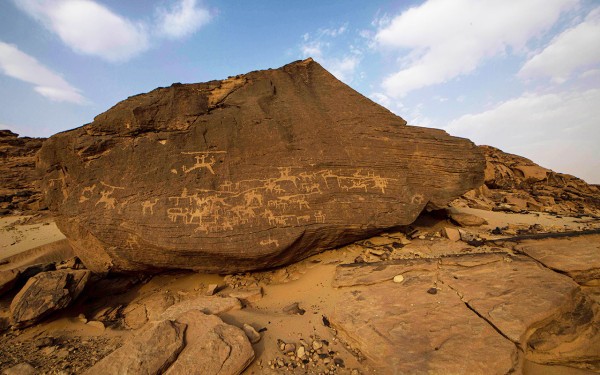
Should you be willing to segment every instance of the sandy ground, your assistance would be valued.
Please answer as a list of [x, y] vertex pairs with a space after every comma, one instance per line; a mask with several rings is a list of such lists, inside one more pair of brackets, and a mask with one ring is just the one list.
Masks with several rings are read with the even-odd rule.
[[[93, 311], [104, 303], [113, 305], [126, 304], [141, 297], [167, 291], [181, 296], [202, 294], [210, 284], [232, 284], [232, 281], [262, 288], [263, 297], [250, 303], [243, 309], [230, 311], [219, 316], [226, 322], [239, 327], [249, 324], [261, 333], [261, 340], [253, 346], [257, 357], [243, 374], [322, 373], [333, 369], [337, 373], [354, 374], [353, 369], [359, 369], [362, 374], [376, 373], [362, 358], [360, 353], [339, 340], [334, 329], [323, 324], [332, 313], [343, 291], [330, 286], [337, 264], [353, 262], [357, 256], [370, 256], [363, 246], [350, 245], [340, 249], [328, 251], [282, 269], [226, 277], [222, 275], [187, 273], [172, 273], [155, 276], [146, 283], [133, 287], [126, 293], [110, 298], [109, 302], [98, 301], [94, 303], [76, 304], [68, 310], [55, 315], [53, 319], [23, 331], [17, 336], [4, 336], [2, 340], [13, 340], [23, 346], [23, 350], [33, 350], [26, 358], [40, 366], [57, 366], [69, 369], [69, 363], [79, 360], [76, 354], [101, 357], [120, 344], [130, 331], [117, 327], [99, 328], [81, 321], [80, 313], [88, 318]], [[486, 219], [489, 223], [481, 227], [465, 229], [478, 237], [492, 239], [503, 235], [491, 236], [490, 231], [496, 227], [504, 228], [508, 231], [526, 228], [538, 224], [554, 231], [568, 231], [600, 228], [598, 219], [561, 217], [538, 213], [522, 214], [484, 211], [467, 208], [456, 208], [458, 212], [471, 213]], [[420, 237], [409, 241], [401, 233], [385, 233], [371, 240], [372, 242], [393, 240], [402, 241], [405, 246], [394, 250], [390, 258], [419, 257], [434, 257], [445, 254], [470, 252], [474, 249], [461, 241], [452, 242], [438, 235], [441, 228], [452, 226], [447, 219], [425, 216], [412, 225], [419, 233]], [[51, 220], [28, 224], [26, 217], [0, 218], [0, 259], [46, 244], [55, 243], [64, 238]], [[332, 359], [337, 358], [339, 364], [318, 362], [291, 370], [271, 367], [276, 361], [290, 362], [290, 358], [281, 353], [278, 347], [281, 342], [298, 344], [303, 340], [310, 344], [314, 338], [326, 343]], [[544, 366], [532, 363], [525, 363], [524, 373], [532, 375], [545, 374], [584, 374], [578, 370]], [[39, 350], [29, 344], [44, 336], [53, 337], [75, 349], [65, 354], [61, 348]], [[305, 311], [302, 315], [284, 312], [284, 308], [295, 303]], [[219, 294], [225, 296], [235, 291], [230, 285], [220, 290]], [[483, 245], [477, 252], [496, 251], [495, 247]]]
[[0, 217], [0, 260], [7, 258], [33, 248], [43, 245], [58, 241], [65, 238], [51, 218], [38, 218], [31, 216], [10, 216], [8, 217]]

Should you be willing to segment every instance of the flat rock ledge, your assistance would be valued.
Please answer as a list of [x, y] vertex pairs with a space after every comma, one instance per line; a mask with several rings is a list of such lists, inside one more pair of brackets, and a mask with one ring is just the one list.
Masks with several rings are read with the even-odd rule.
[[503, 253], [490, 253], [452, 256], [438, 258], [397, 260], [368, 264], [339, 265], [332, 285], [347, 290], [330, 320], [342, 338], [359, 350], [385, 373], [429, 374], [434, 373], [503, 374], [521, 372], [525, 360], [543, 364], [562, 365], [597, 371], [600, 358], [600, 338], [597, 333], [600, 322], [599, 306], [582, 293], [580, 286], [568, 276], [555, 272], [526, 256]]

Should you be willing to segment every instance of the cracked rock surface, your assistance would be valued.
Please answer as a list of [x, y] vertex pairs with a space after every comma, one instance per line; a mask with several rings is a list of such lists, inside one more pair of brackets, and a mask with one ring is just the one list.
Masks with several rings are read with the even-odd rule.
[[[437, 258], [396, 260], [367, 264], [338, 265], [333, 285], [345, 291], [343, 300], [337, 304], [330, 320], [340, 333], [385, 373], [437, 373], [504, 374], [521, 371], [525, 359], [550, 364], [563, 364], [597, 371], [600, 350], [598, 305], [587, 296], [573, 279], [545, 267], [528, 256], [499, 253], [456, 255]], [[393, 282], [395, 275], [402, 275], [401, 282]]]

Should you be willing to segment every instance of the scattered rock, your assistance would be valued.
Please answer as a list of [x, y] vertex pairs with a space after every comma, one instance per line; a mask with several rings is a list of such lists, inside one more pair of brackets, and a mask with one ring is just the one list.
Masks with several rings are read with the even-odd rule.
[[21, 290], [14, 298], [10, 306], [11, 317], [13, 324], [19, 327], [28, 326], [37, 322], [44, 318], [53, 312], [64, 308], [77, 298], [85, 286], [90, 275], [90, 271], [82, 270], [60, 270], [40, 273], [29, 279], [25, 285]]
[[478, 146], [484, 153], [486, 158], [485, 179], [485, 185], [464, 194], [459, 200], [474, 208], [487, 209], [492, 207], [496, 210], [512, 212], [518, 212], [528, 210], [552, 212], [562, 215], [589, 215], [600, 216], [600, 187], [596, 185], [589, 185], [582, 180], [573, 176], [554, 172], [542, 167], [523, 157], [510, 154], [489, 146]]
[[99, 321], [91, 320], [93, 321], [88, 321], [86, 324], [93, 327], [98, 329], [103, 330], [105, 329], [105, 325], [100, 321]]
[[458, 225], [464, 227], [479, 226], [487, 224], [487, 221], [484, 219], [475, 215], [464, 213], [449, 212], [450, 219]]
[[206, 296], [212, 296], [217, 293], [217, 292], [223, 288], [223, 285], [217, 284], [209, 284], [206, 291]]
[[36, 339], [34, 344], [37, 348], [41, 348], [50, 346], [54, 345], [54, 341], [55, 341], [53, 337], [44, 336], [37, 339]]
[[85, 268], [81, 262], [78, 257], [74, 257], [61, 263], [56, 265], [56, 270], [63, 269], [71, 269], [76, 270]]
[[250, 325], [245, 323], [244, 325], [243, 323], [243, 330], [248, 338], [252, 344], [254, 344], [260, 341], [261, 337], [260, 333], [259, 333]]
[[393, 282], [396, 283], [402, 283], [404, 280], [404, 276], [402, 275], [396, 275], [395, 277], [394, 275]]
[[229, 297], [237, 298], [241, 301], [244, 306], [251, 305], [251, 303], [260, 300], [263, 296], [263, 291], [261, 287], [254, 287], [256, 288], [243, 289], [237, 290], [229, 293]]
[[2, 375], [35, 375], [37, 372], [33, 366], [28, 363], [24, 362], [13, 366], [7, 369], [3, 370]]
[[304, 315], [305, 311], [305, 310], [299, 307], [299, 303], [297, 302], [295, 302], [283, 308], [283, 312], [284, 312], [291, 315], [297, 314], [295, 315]]
[[56, 134], [43, 143], [37, 165], [47, 202], [59, 228], [64, 233], [87, 268], [95, 272], [154, 271], [162, 269], [190, 269], [207, 272], [234, 273], [286, 265], [331, 248], [372, 236], [374, 232], [412, 223], [424, 208], [438, 208], [483, 183], [484, 158], [478, 148], [468, 139], [449, 136], [444, 130], [407, 126], [406, 121], [348, 87], [309, 58], [277, 69], [257, 71], [225, 80], [161, 88], [123, 100], [85, 126]]
[[460, 240], [461, 239], [460, 232], [456, 228], [444, 227], [442, 230], [442, 235], [450, 240], [455, 242]]
[[141, 327], [149, 321], [162, 320], [161, 315], [170, 307], [177, 302], [175, 297], [169, 292], [160, 292], [137, 299], [133, 301], [122, 310], [123, 322], [127, 328], [136, 329]]

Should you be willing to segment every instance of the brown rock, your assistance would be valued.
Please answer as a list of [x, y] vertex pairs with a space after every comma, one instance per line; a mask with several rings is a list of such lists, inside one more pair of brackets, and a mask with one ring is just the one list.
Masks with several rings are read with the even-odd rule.
[[3, 370], [2, 375], [33, 375], [37, 373], [37, 372], [33, 366], [26, 362], [22, 362], [11, 367]]
[[16, 283], [20, 274], [19, 270], [14, 269], [12, 270], [8, 270], [0, 271], [0, 296], [7, 292], [7, 291], [11, 290]]
[[[454, 291], [447, 289], [438, 292], [434, 295], [427, 293], [432, 284], [431, 276], [415, 274], [400, 284], [386, 281], [367, 291], [348, 291], [336, 306], [334, 315], [329, 319], [341, 336], [359, 349], [382, 374], [506, 374], [518, 365], [518, 352], [516, 347], [470, 310], [460, 299]], [[359, 267], [353, 268], [364, 276]]]
[[250, 304], [259, 300], [263, 297], [263, 291], [261, 287], [252, 287], [254, 288], [240, 289], [229, 293], [229, 297], [238, 298], [245, 306]]
[[254, 72], [221, 81], [185, 85], [177, 84], [127, 99], [95, 118], [94, 122], [74, 130], [57, 134], [45, 142], [40, 152], [38, 168], [44, 176], [44, 193], [58, 224], [87, 268], [94, 271], [152, 271], [160, 269], [180, 268], [229, 273], [284, 265], [396, 226], [412, 223], [424, 207], [441, 207], [468, 190], [482, 184], [484, 161], [478, 149], [468, 140], [452, 137], [440, 130], [407, 126], [405, 121], [344, 85], [310, 58], [278, 69]]
[[45, 208], [45, 204], [42, 204], [42, 197], [39, 184], [39, 179], [35, 170], [35, 157], [44, 140], [43, 138], [38, 138], [20, 137], [16, 134], [8, 130], [0, 130], [0, 208], [5, 209], [0, 211], [0, 215], [7, 214], [13, 209], [17, 209], [23, 211], [29, 211]]
[[[576, 284], [568, 277], [549, 270], [527, 257], [496, 253], [453, 256], [431, 259], [397, 260], [370, 265], [339, 265], [332, 286], [348, 288], [342, 300], [337, 304], [330, 322], [347, 341], [356, 347], [384, 373], [520, 373], [523, 356], [539, 363], [560, 364], [596, 370], [600, 343], [597, 329], [600, 318], [600, 308], [581, 292]], [[401, 283], [394, 283], [389, 277], [401, 273], [405, 280]], [[375, 288], [353, 288], [377, 283]]]
[[176, 302], [175, 296], [168, 292], [160, 292], [137, 299], [131, 302], [128, 306], [123, 309], [123, 322], [128, 328], [137, 329], [141, 327], [149, 321], [164, 320], [159, 316]]
[[541, 266], [527, 257], [509, 257], [496, 254], [483, 254], [467, 256], [442, 258], [442, 267], [441, 280], [450, 287], [460, 293], [462, 299], [469, 307], [488, 320], [511, 341], [524, 345], [527, 341], [530, 328], [559, 314], [572, 304], [573, 296], [579, 287], [571, 279]]
[[442, 235], [446, 238], [450, 239], [450, 240], [455, 242], [460, 240], [461, 238], [460, 232], [456, 228], [444, 227], [442, 230]]
[[463, 227], [472, 226], [479, 226], [487, 224], [486, 220], [482, 218], [472, 214], [452, 212], [451, 211], [448, 215], [452, 221], [459, 225]]
[[515, 247], [515, 249], [528, 255], [551, 269], [557, 270], [567, 275], [575, 280], [578, 284], [597, 284], [600, 280], [600, 235], [575, 237], [562, 239], [558, 238], [533, 241], [529, 240], [524, 241]]
[[243, 331], [236, 327], [223, 323], [221, 319], [213, 315], [206, 315], [196, 310], [190, 310], [177, 318], [177, 321], [187, 325], [185, 336], [186, 346], [164, 375], [180, 375], [196, 374], [200, 375], [239, 374], [254, 360], [254, 352], [251, 345]]
[[30, 325], [44, 318], [53, 312], [67, 307], [74, 300], [75, 300], [84, 288], [90, 275], [90, 271], [84, 270], [60, 270], [58, 271], [42, 272], [29, 279], [25, 285], [14, 298], [10, 306], [11, 317], [13, 324], [21, 327]]
[[165, 320], [165, 321], [150, 323], [135, 336], [118, 349], [97, 363], [84, 374], [90, 375], [121, 374], [162, 374], [176, 359], [185, 346], [184, 335], [187, 324]]
[[168, 308], [161, 314], [160, 319], [174, 319], [187, 311], [194, 310], [200, 311], [205, 314], [213, 314], [211, 315], [219, 314], [233, 310], [237, 310], [242, 308], [240, 301], [236, 298], [200, 296], [199, 297], [174, 304], [174, 305]]
[[244, 323], [242, 327], [243, 330], [246, 335], [252, 344], [254, 344], [260, 341], [261, 337], [260, 333], [255, 330], [251, 325]]
[[514, 211], [524, 210], [549, 211], [565, 215], [583, 214], [600, 216], [600, 188], [596, 185], [590, 185], [580, 179], [570, 175], [558, 173], [539, 166], [528, 159], [507, 153], [490, 146], [479, 146], [486, 158], [485, 177], [485, 184], [484, 197], [477, 197], [477, 193], [473, 191], [466, 193], [461, 199], [474, 208], [484, 208], [489, 202], [499, 205], [505, 202], [510, 203]]

